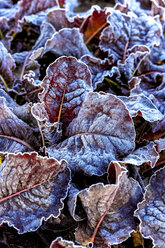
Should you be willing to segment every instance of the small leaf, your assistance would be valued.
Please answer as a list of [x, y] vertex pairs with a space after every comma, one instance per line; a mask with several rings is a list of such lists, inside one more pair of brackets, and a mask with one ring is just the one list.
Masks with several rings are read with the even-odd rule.
[[121, 100], [114, 95], [102, 93], [88, 93], [87, 100], [83, 104], [77, 116], [69, 125], [66, 132], [67, 139], [57, 145], [48, 148], [49, 153], [58, 159], [65, 158], [68, 162], [70, 169], [78, 172], [83, 171], [89, 175], [95, 174], [96, 175], [102, 175], [106, 172], [108, 163], [113, 160], [117, 161], [121, 157], [128, 155], [134, 148], [135, 131], [132, 120], [127, 109]]
[[98, 34], [107, 24], [107, 16], [110, 14], [105, 10], [107, 9], [102, 10], [99, 10], [95, 8], [90, 16], [88, 16], [82, 24], [80, 28], [80, 32], [82, 32], [84, 36], [84, 40], [85, 44], [88, 44], [92, 38]]
[[77, 245], [76, 245], [71, 241], [64, 240], [63, 238], [59, 237], [57, 239], [52, 242], [50, 248], [85, 248], [85, 246]]
[[63, 206], [63, 200], [66, 197], [69, 180], [69, 172], [66, 161], [63, 160], [59, 162], [52, 158], [43, 157], [37, 156], [37, 153], [26, 153], [22, 154], [18, 153], [19, 154], [8, 154], [0, 168], [0, 223], [7, 222], [9, 226], [13, 226], [21, 233], [35, 231], [41, 224], [43, 219], [48, 219], [52, 215], [58, 217]]
[[65, 28], [79, 28], [81, 25], [84, 19], [84, 17], [76, 16], [72, 17], [73, 19], [74, 20], [70, 20], [67, 16], [67, 11], [64, 9], [55, 9], [53, 10], [48, 12], [46, 20], [53, 25], [57, 32], [58, 30]]
[[146, 188], [144, 200], [140, 203], [138, 204], [138, 208], [135, 213], [135, 216], [139, 218], [141, 223], [140, 224], [140, 230], [143, 236], [143, 237], [148, 238], [153, 238], [152, 239], [154, 243], [154, 247], [164, 248], [165, 232], [165, 201], [164, 203], [165, 195], [165, 168], [163, 168], [158, 171], [151, 177], [149, 185]]

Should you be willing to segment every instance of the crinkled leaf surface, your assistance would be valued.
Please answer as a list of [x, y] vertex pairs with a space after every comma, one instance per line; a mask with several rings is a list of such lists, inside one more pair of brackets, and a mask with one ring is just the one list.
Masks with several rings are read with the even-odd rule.
[[163, 115], [151, 101], [149, 98], [142, 94], [137, 94], [139, 95], [128, 96], [130, 97], [121, 96], [120, 98], [126, 105], [132, 117], [136, 117], [138, 115], [143, 117], [146, 121], [151, 122], [157, 121], [163, 119]]
[[82, 190], [79, 194], [80, 199], [83, 207], [87, 215], [87, 219], [86, 223], [81, 223], [76, 231], [76, 238], [80, 243], [85, 244], [87, 243], [94, 229], [102, 216], [106, 213], [106, 214], [98, 230], [95, 242], [93, 247], [108, 247], [113, 244], [118, 244], [122, 242], [128, 238], [130, 233], [135, 230], [137, 225], [134, 219], [133, 214], [136, 208], [137, 204], [142, 198], [142, 193], [141, 188], [137, 182], [133, 179], [126, 176], [126, 170], [121, 173], [119, 180], [119, 183], [114, 185], [104, 185], [100, 183], [90, 186], [90, 188]]
[[37, 104], [33, 106], [32, 111], [33, 115], [40, 121], [44, 119], [44, 116], [51, 123], [62, 121], [61, 122], [65, 124], [69, 124], [78, 113], [81, 106], [83, 102], [87, 96], [87, 92], [92, 91], [91, 78], [90, 72], [88, 68], [84, 63], [80, 62], [74, 57], [61, 57], [58, 59], [48, 67], [46, 76], [43, 80], [42, 86], [44, 90], [39, 96], [39, 97], [42, 102]]
[[76, 118], [68, 126], [66, 134], [68, 138], [58, 145], [50, 148], [48, 150], [52, 156], [57, 157], [57, 159], [66, 158], [72, 171], [83, 171], [90, 175], [94, 174], [101, 175], [105, 173], [107, 169], [107, 165], [112, 160], [117, 160], [121, 157], [123, 157], [130, 153], [134, 148], [135, 132], [133, 123], [125, 104], [120, 99], [115, 96], [110, 94], [88, 93], [87, 99], [82, 106]]
[[53, 34], [52, 38], [47, 41], [44, 48], [44, 53], [50, 51], [53, 53], [58, 55], [59, 56], [65, 55], [66, 56], [73, 56], [79, 59], [82, 56], [86, 54], [90, 54], [90, 53], [85, 44], [84, 45], [83, 37], [78, 28], [64, 28]]
[[41, 225], [43, 217], [45, 220], [52, 215], [56, 217], [60, 214], [60, 210], [63, 208], [63, 204], [62, 200], [66, 197], [69, 180], [69, 172], [66, 161], [63, 160], [59, 162], [56, 159], [38, 156], [37, 153], [26, 153], [22, 154], [18, 153], [19, 154], [8, 154], [4, 161], [1, 165], [0, 170], [0, 222], [7, 222], [9, 226], [13, 226], [21, 233], [35, 231]]
[[32, 1], [26, 0], [22, 0], [20, 1], [19, 2], [19, 8], [16, 14], [16, 18], [17, 18], [21, 19], [24, 15], [28, 15], [35, 14], [41, 11], [45, 10], [49, 8], [57, 5], [57, 1], [55, 0], [30, 0]]
[[[41, 143], [39, 132], [34, 131], [30, 126], [16, 116], [9, 107], [7, 107], [5, 98], [0, 96], [0, 138], [5, 138], [7, 143], [2, 145], [4, 146], [2, 147], [8, 147], [8, 139], [19, 142], [20, 143], [25, 146], [27, 146], [28, 149], [34, 150], [36, 146], [37, 147], [40, 147], [40, 143]], [[1, 147], [0, 147], [1, 150], [3, 148]]]
[[73, 242], [62, 239], [64, 238], [59, 237], [57, 239], [52, 242], [50, 248], [85, 248], [85, 246], [77, 245], [76, 246]]
[[144, 45], [149, 47], [153, 47], [155, 45], [159, 45], [162, 32], [161, 27], [154, 19], [150, 16], [143, 15], [139, 17], [127, 15], [118, 11], [113, 11], [108, 18], [108, 21], [110, 25], [103, 30], [100, 39], [100, 49], [108, 53], [113, 59], [113, 61], [120, 59], [124, 60], [126, 55], [127, 49], [129, 49], [136, 45]]
[[[15, 62], [11, 55], [7, 50], [2, 43], [1, 41], [0, 43], [0, 76], [1, 76], [3, 77], [6, 82], [11, 83], [14, 79], [13, 70], [14, 72], [15, 66], [16, 68]], [[1, 77], [0, 77], [0, 81], [1, 81]]]
[[165, 168], [158, 170], [151, 178], [149, 184], [146, 188], [145, 196], [143, 201], [138, 205], [138, 208], [135, 214], [140, 220], [141, 222], [140, 226], [140, 230], [144, 237], [149, 237], [153, 239], [154, 243], [154, 247], [163, 248], [164, 248], [165, 234], [165, 200], [164, 202], [165, 196]]

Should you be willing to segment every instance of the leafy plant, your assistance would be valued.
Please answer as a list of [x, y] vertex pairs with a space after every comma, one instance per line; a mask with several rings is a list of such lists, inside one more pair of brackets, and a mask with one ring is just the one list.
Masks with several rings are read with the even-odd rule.
[[[0, 116], [0, 245], [6, 245], [11, 248], [24, 247], [76, 248], [91, 247], [99, 248], [134, 247], [139, 246], [164, 248], [164, 211], [165, 207], [164, 194], [165, 154], [165, 86], [164, 81], [165, 23], [164, 18], [165, 6], [163, 1], [154, 0], [148, 4], [144, 1], [116, 1], [115, 5], [101, 9], [96, 5], [87, 12], [75, 13], [74, 9], [78, 2], [68, 0], [63, 1], [23, 0], [10, 2], [6, 0], [0, 6]], [[19, 243], [13, 242], [13, 232]]]

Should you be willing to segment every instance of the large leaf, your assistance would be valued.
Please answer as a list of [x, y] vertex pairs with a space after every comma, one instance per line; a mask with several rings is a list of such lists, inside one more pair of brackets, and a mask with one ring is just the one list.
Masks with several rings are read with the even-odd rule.
[[[122, 242], [128, 238], [130, 233], [134, 230], [136, 230], [137, 223], [136, 222], [133, 215], [136, 208], [137, 204], [142, 198], [142, 192], [138, 182], [126, 176], [126, 170], [122, 169], [120, 175], [118, 179], [118, 183], [110, 185], [111, 184], [104, 185], [101, 183], [95, 184], [86, 189], [80, 191], [78, 196], [87, 215], [87, 221], [80, 223], [78, 228], [76, 231], [76, 240], [82, 244], [86, 244], [89, 242], [93, 232], [101, 218], [103, 222], [101, 222], [95, 238], [94, 247], [103, 247], [107, 248], [113, 244], [118, 244]], [[118, 163], [116, 163], [115, 166], [120, 167]]]
[[86, 54], [90, 54], [90, 53], [85, 44], [84, 45], [83, 37], [78, 28], [64, 28], [53, 34], [52, 38], [47, 41], [44, 48], [44, 53], [50, 51], [53, 53], [58, 55], [59, 56], [65, 55], [66, 56], [73, 56], [79, 59], [82, 56]]
[[66, 197], [69, 180], [69, 172], [66, 161], [63, 160], [59, 162], [55, 159], [51, 158], [37, 156], [37, 153], [25, 153], [23, 154], [19, 153], [17, 154], [8, 154], [0, 168], [0, 223], [7, 222], [9, 226], [13, 226], [21, 233], [35, 231], [41, 224], [43, 219], [48, 219], [51, 215], [55, 217], [59, 216], [60, 211], [63, 207], [63, 203], [62, 200]]
[[39, 97], [42, 102], [37, 104], [33, 106], [32, 111], [34, 116], [40, 121], [44, 120], [45, 117], [50, 123], [59, 122], [59, 121], [64, 124], [68, 124], [75, 117], [76, 117], [83, 102], [86, 98], [87, 92], [92, 91], [91, 80], [91, 76], [89, 71], [87, 67], [84, 63], [77, 61], [77, 59], [72, 57], [62, 57], [58, 59], [48, 67], [46, 76], [43, 80], [42, 86], [44, 90], [39, 96]]
[[114, 95], [101, 93], [88, 93], [87, 99], [82, 106], [78, 114], [78, 117], [73, 120], [68, 127], [66, 134], [68, 138], [57, 146], [50, 147], [48, 150], [52, 156], [57, 157], [57, 159], [65, 158], [68, 162], [71, 170], [76, 171], [81, 171], [81, 170], [90, 175], [94, 174], [101, 175], [105, 173], [107, 169], [107, 166], [111, 160], [117, 160], [121, 157], [123, 157], [130, 153], [134, 148], [135, 132], [132, 120], [127, 109], [121, 100]]
[[145, 238], [149, 238], [150, 236], [154, 242], [154, 247], [163, 248], [164, 248], [165, 234], [165, 200], [164, 202], [165, 196], [165, 168], [158, 170], [153, 176], [152, 176], [149, 184], [146, 189], [144, 200], [138, 205], [138, 208], [135, 214], [140, 220], [140, 230], [142, 234]]
[[132, 17], [128, 15], [122, 13], [118, 11], [113, 11], [108, 18], [109, 26], [105, 28], [102, 32], [100, 39], [100, 47], [104, 52], [108, 52], [109, 56], [113, 57], [113, 61], [117, 61], [119, 59], [124, 60], [127, 54], [127, 50], [132, 48], [134, 46], [139, 45], [144, 45], [148, 47], [152, 47], [155, 45], [159, 45], [162, 32], [161, 27], [151, 16], [141, 15], [143, 16], [137, 17], [132, 15]]
[[23, 121], [16, 116], [9, 107], [7, 107], [5, 98], [4, 97], [0, 97], [0, 113], [1, 111], [0, 120], [0, 138], [6, 139], [6, 140], [1, 148], [0, 146], [0, 151], [5, 151], [3, 152], [7, 151], [2, 149], [4, 148], [5, 149], [9, 148], [8, 143], [8, 139], [15, 141], [25, 146], [29, 149], [33, 150], [41, 146], [41, 139], [39, 133], [40, 132], [37, 132], [31, 127]]

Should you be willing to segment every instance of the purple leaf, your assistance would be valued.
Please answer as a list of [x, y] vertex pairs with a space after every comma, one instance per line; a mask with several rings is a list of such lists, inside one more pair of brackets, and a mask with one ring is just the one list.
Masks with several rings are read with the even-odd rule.
[[102, 93], [88, 93], [87, 99], [82, 106], [77, 117], [70, 124], [67, 129], [66, 134], [68, 138], [58, 145], [50, 147], [48, 150], [52, 156], [57, 157], [57, 159], [65, 158], [68, 162], [70, 168], [74, 171], [83, 171], [88, 174], [103, 175], [107, 169], [107, 165], [110, 161], [119, 159], [119, 157], [123, 157], [129, 154], [134, 148], [135, 132], [133, 123], [125, 104], [114, 95]]
[[[33, 146], [38, 147], [40, 147], [41, 140], [40, 139], [39, 133], [34, 131], [30, 126], [20, 119], [13, 113], [11, 109], [7, 107], [5, 98], [4, 97], [0, 97], [0, 114], [1, 112], [0, 119], [0, 136], [1, 138], [5, 138], [7, 143], [6, 145], [4, 144], [3, 146], [7, 148], [7, 146], [9, 148], [7, 144], [8, 144], [7, 138], [8, 139], [19, 142], [21, 144], [25, 146], [27, 146], [28, 149], [33, 150], [34, 150]], [[0, 147], [1, 150], [3, 148], [1, 147]]]
[[[13, 72], [15, 68], [16, 67], [15, 62], [11, 55], [7, 50], [2, 43], [1, 41], [0, 44], [0, 81], [4, 79], [6, 82], [7, 83], [11, 84], [13, 81], [15, 77], [14, 78]], [[3, 79], [1, 77], [2, 75]], [[7, 85], [6, 87], [8, 87]]]
[[59, 31], [55, 33], [54, 34], [51, 39], [48, 40], [45, 45], [43, 54], [45, 54], [47, 52], [51, 52], [58, 55], [59, 56], [65, 55], [66, 56], [73, 56], [79, 59], [82, 56], [90, 53], [83, 41], [83, 35], [80, 33], [78, 28], [64, 28]]
[[[87, 244], [90, 239], [91, 235], [100, 219], [104, 216], [104, 218], [101, 223], [97, 232], [94, 244], [94, 247], [103, 247], [107, 248], [113, 244], [118, 244], [122, 242], [127, 239], [132, 231], [136, 229], [137, 225], [133, 215], [136, 208], [137, 204], [142, 198], [142, 192], [138, 182], [131, 178], [128, 178], [126, 174], [127, 172], [126, 170], [121, 168], [121, 172], [118, 181], [118, 183], [110, 185], [111, 184], [104, 185], [101, 183], [95, 184], [90, 186], [90, 188], [82, 190], [78, 195], [84, 209], [87, 215], [87, 220], [79, 224], [79, 226], [76, 231], [76, 240], [82, 244]], [[120, 167], [118, 163], [116, 163], [116, 167]]]
[[83, 102], [87, 96], [87, 92], [92, 91], [91, 80], [91, 76], [89, 71], [87, 67], [84, 63], [77, 61], [77, 59], [72, 57], [62, 57], [58, 59], [48, 67], [46, 76], [43, 80], [42, 87], [44, 89], [42, 93], [39, 94], [39, 97], [42, 103], [39, 103], [33, 106], [32, 111], [33, 115], [40, 121], [47, 119], [51, 123], [57, 122], [61, 122], [65, 125], [67, 125], [76, 117]]
[[110, 25], [103, 30], [100, 39], [100, 49], [109, 54], [113, 59], [113, 61], [121, 60], [125, 60], [126, 54], [127, 56], [127, 51], [135, 46], [144, 45], [151, 48], [155, 45], [160, 45], [160, 40], [162, 33], [161, 26], [150, 16], [143, 15], [139, 17], [126, 15], [118, 11], [113, 11], [109, 17], [108, 16], [108, 21]]
[[149, 164], [152, 168], [154, 167], [159, 158], [159, 154], [156, 149], [156, 145], [152, 142], [151, 141], [148, 145], [140, 147], [123, 159], [124, 164], [126, 163], [133, 164], [139, 166], [145, 163]]
[[165, 168], [163, 168], [158, 171], [151, 177], [149, 185], [146, 188], [144, 199], [139, 205], [138, 203], [138, 208], [135, 213], [135, 216], [139, 218], [141, 223], [140, 224], [140, 230], [142, 234], [145, 238], [152, 238], [152, 239], [154, 243], [154, 247], [164, 248], [165, 234], [165, 201], [164, 203], [165, 195]]
[[81, 57], [81, 61], [82, 61], [88, 66], [92, 76], [92, 83], [94, 91], [96, 89], [98, 84], [102, 83], [104, 79], [104, 77], [109, 76], [111, 67], [112, 67], [110, 61], [107, 59], [103, 60], [93, 57], [92, 57], [89, 55], [85, 55]]
[[0, 223], [7, 222], [9, 226], [15, 227], [19, 233], [34, 231], [41, 225], [43, 219], [47, 219], [51, 216], [58, 217], [63, 207], [63, 199], [66, 198], [69, 180], [69, 172], [65, 159], [59, 162], [55, 159], [51, 158], [37, 156], [37, 153], [26, 153], [20, 154], [8, 154], [4, 161], [1, 165], [0, 170]]
[[150, 122], [154, 122], [163, 119], [163, 115], [161, 113], [151, 101], [151, 100], [144, 95], [142, 94], [137, 94], [139, 95], [128, 96], [130, 97], [121, 96], [120, 98], [126, 105], [129, 111], [131, 116], [134, 117], [139, 116], [143, 117], [146, 121]]
[[64, 28], [72, 28], [74, 27], [79, 28], [82, 23], [84, 19], [85, 18], [77, 16], [73, 17], [73, 21], [70, 21], [67, 17], [66, 15], [67, 13], [65, 9], [57, 9], [50, 11], [47, 15], [47, 22], [51, 23], [57, 31]]
[[57, 1], [55, 0], [30, 0], [32, 1], [26, 0], [20, 0], [18, 4], [19, 9], [18, 10], [16, 14], [16, 18], [21, 19], [24, 15], [28, 15], [35, 14], [41, 11], [45, 10], [49, 8], [57, 5]]

